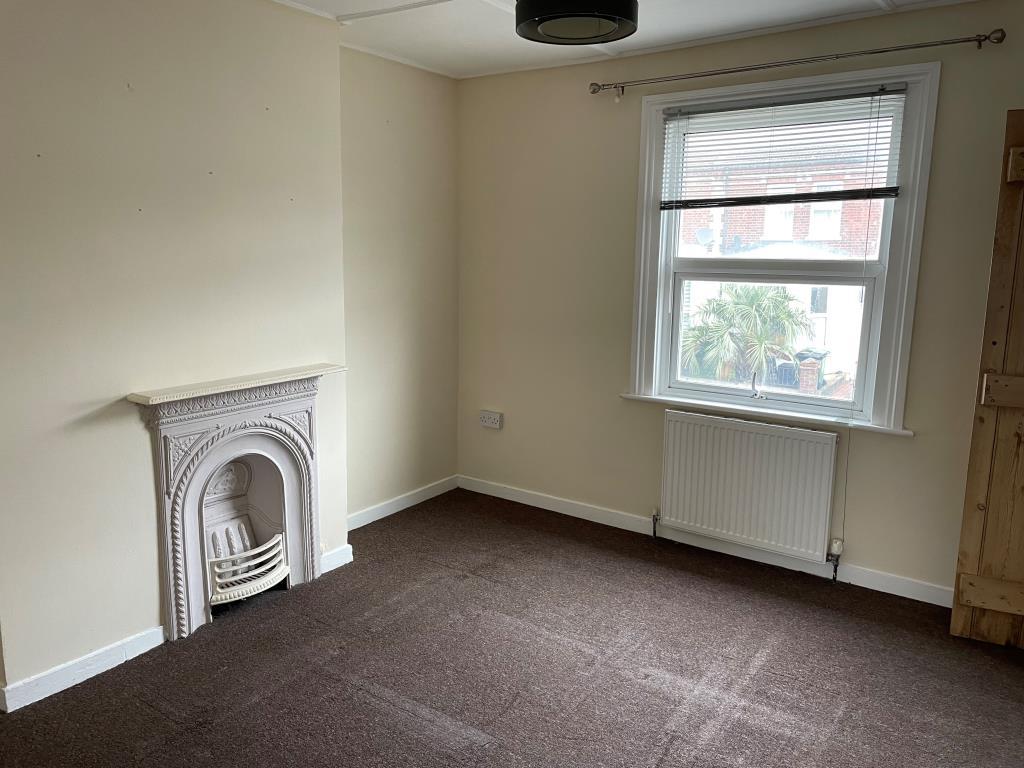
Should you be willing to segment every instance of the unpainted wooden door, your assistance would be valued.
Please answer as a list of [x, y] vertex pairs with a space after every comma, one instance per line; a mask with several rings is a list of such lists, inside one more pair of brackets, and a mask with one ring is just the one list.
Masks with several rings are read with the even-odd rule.
[[1008, 116], [985, 329], [956, 578], [951, 633], [995, 643], [1024, 646], [1024, 447], [1024, 167], [1024, 110], [1013, 110]]

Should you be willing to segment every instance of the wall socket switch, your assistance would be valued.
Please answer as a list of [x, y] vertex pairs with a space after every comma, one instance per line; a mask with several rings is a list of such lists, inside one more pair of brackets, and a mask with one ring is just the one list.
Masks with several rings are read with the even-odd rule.
[[495, 411], [485, 410], [481, 410], [479, 414], [479, 420], [482, 427], [501, 430], [503, 426], [503, 413]]

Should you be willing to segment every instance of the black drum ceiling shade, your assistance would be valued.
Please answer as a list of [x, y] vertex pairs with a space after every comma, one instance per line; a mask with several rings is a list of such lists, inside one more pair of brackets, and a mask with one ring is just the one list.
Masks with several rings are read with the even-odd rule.
[[519, 36], [537, 42], [560, 45], [584, 45], [610, 42], [622, 39], [634, 33], [637, 29], [638, 11], [638, 0], [519, 0], [516, 4], [516, 31]]

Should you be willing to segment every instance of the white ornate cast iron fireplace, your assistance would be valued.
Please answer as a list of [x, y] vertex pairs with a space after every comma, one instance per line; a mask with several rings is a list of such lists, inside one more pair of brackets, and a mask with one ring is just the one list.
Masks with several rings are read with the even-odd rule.
[[165, 633], [171, 639], [183, 638], [209, 620], [214, 605], [250, 596], [286, 580], [288, 587], [311, 580], [320, 575], [316, 441], [316, 398], [320, 376], [345, 369], [336, 365], [324, 364], [129, 395], [128, 399], [142, 406], [153, 435], [161, 518], [161, 576]]

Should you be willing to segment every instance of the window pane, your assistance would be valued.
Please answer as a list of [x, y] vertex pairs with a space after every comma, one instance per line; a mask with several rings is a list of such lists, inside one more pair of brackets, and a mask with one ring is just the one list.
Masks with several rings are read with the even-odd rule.
[[[808, 240], [819, 241], [831, 241], [840, 240], [842, 236], [843, 201], [823, 201], [811, 204], [808, 231]], [[833, 191], [842, 189], [842, 185], [837, 183], [821, 183], [815, 185], [815, 192]]]
[[[679, 222], [675, 256], [685, 258], [714, 258], [719, 257], [761, 259], [834, 260], [879, 260], [884, 210], [892, 201], [877, 199], [845, 201], [720, 208], [689, 209], [663, 212], [663, 216], [672, 217]], [[794, 190], [799, 192], [812, 191], [812, 184], [807, 184]]]
[[677, 381], [737, 388], [750, 393], [753, 374], [757, 373], [757, 388], [760, 392], [851, 402], [855, 399], [863, 312], [864, 290], [862, 286], [734, 282], [683, 279], [678, 291], [678, 342], [674, 367]]
[[[796, 206], [792, 204], [776, 204], [763, 207], [763, 222], [762, 241], [783, 241], [788, 242], [793, 240], [795, 212]], [[795, 187], [768, 184], [767, 194], [791, 194], [795, 192]], [[739, 218], [733, 217], [737, 222]]]

